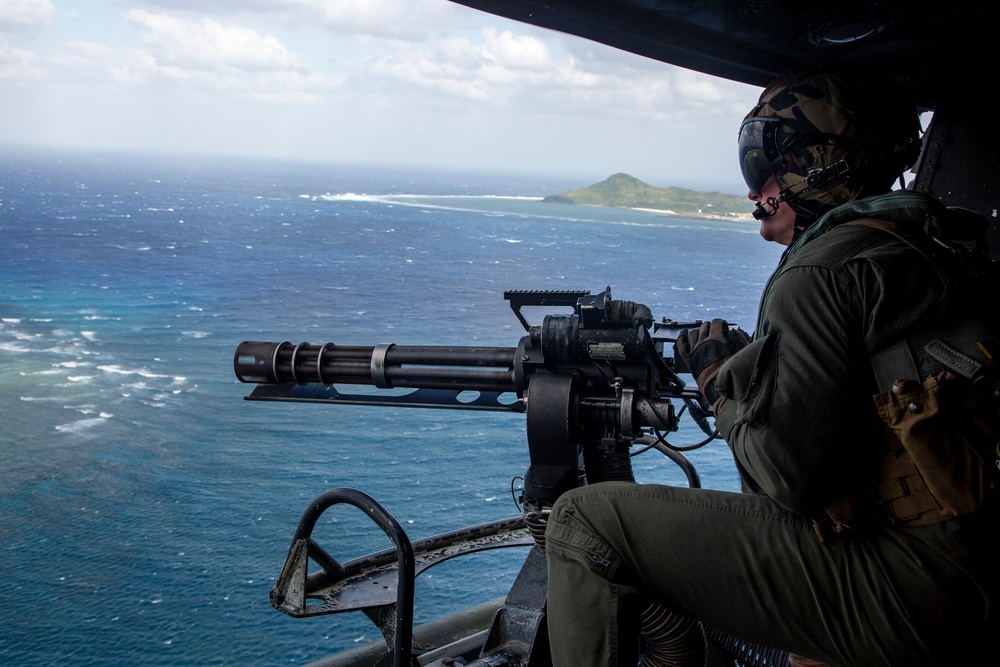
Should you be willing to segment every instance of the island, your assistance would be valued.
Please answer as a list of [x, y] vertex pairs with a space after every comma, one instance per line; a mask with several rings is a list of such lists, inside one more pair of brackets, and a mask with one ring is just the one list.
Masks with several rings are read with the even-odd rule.
[[746, 197], [716, 192], [705, 192], [676, 187], [655, 187], [625, 173], [618, 173], [597, 184], [545, 197], [542, 201], [548, 203], [590, 205], [648, 210], [670, 215], [739, 220], [751, 220], [752, 204]]

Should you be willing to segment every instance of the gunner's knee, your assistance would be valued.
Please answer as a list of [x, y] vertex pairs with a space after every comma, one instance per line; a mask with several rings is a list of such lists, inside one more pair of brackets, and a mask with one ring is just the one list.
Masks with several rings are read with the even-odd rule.
[[559, 525], [568, 525], [581, 526], [587, 523], [583, 518], [586, 513], [586, 506], [590, 495], [588, 487], [579, 487], [563, 493], [554, 503], [548, 520], [548, 526]]
[[600, 520], [602, 513], [592, 505], [602, 502], [600, 498], [583, 487], [563, 494], [554, 504], [545, 530], [546, 551], [552, 561], [572, 560], [583, 564], [594, 573], [610, 581], [621, 564], [621, 557], [609, 543], [602, 529]]
[[603, 525], [613, 525], [618, 523], [615, 518], [622, 510], [620, 500], [634, 493], [637, 487], [635, 483], [617, 482], [603, 482], [596, 485], [589, 485], [575, 488], [565, 492], [556, 500], [552, 508], [549, 524], [573, 524], [592, 533], [601, 534]]

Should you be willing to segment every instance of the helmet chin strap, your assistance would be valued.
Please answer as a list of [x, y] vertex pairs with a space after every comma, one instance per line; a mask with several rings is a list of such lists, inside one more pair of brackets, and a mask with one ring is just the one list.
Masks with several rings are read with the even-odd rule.
[[804, 178], [780, 190], [777, 197], [769, 197], [763, 202], [758, 201], [752, 214], [757, 221], [775, 215], [778, 210], [780, 204], [786, 202], [795, 209], [798, 216], [807, 226], [818, 216], [816, 211], [800, 202], [791, 201], [807, 192], [834, 179], [845, 176], [850, 169], [844, 159], [823, 169], [818, 168], [812, 171]]

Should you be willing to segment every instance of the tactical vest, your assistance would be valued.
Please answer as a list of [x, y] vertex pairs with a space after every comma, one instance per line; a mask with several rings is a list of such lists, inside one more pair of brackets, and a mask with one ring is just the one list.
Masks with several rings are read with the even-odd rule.
[[[932, 335], [909, 338], [876, 355], [872, 362], [882, 391], [873, 399], [885, 429], [886, 451], [881, 461], [872, 495], [891, 523], [913, 527], [933, 524], [977, 511], [995, 498], [1000, 477], [1000, 378], [997, 373], [998, 337], [983, 320], [967, 320], [939, 329]], [[913, 360], [910, 372], [901, 372], [898, 357], [908, 356]], [[944, 367], [938, 372], [927, 370], [933, 367]]]
[[975, 512], [995, 500], [1000, 482], [1000, 314], [995, 306], [1000, 289], [997, 268], [986, 256], [985, 237], [987, 219], [961, 209], [941, 209], [937, 215], [929, 215], [923, 229], [901, 231], [901, 226], [871, 218], [847, 220], [841, 223], [877, 228], [901, 240], [929, 260], [942, 277], [947, 290], [975, 290], [983, 307], [914, 332], [872, 355], [872, 367], [879, 391], [873, 398], [881, 421], [885, 446], [871, 489], [871, 499], [844, 498], [825, 507], [825, 517], [816, 527], [822, 539], [826, 526], [838, 532], [853, 525], [860, 514], [871, 514], [870, 507], [858, 508], [858, 503], [874, 502], [876, 513], [895, 525], [913, 527], [930, 525]]

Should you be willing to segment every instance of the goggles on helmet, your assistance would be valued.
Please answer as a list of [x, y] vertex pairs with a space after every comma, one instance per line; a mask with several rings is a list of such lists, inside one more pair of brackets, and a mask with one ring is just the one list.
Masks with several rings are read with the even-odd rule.
[[760, 195], [769, 178], [778, 170], [784, 160], [778, 146], [778, 129], [783, 119], [773, 116], [749, 116], [743, 120], [738, 141], [740, 166], [745, 181], [750, 191], [755, 195]]

